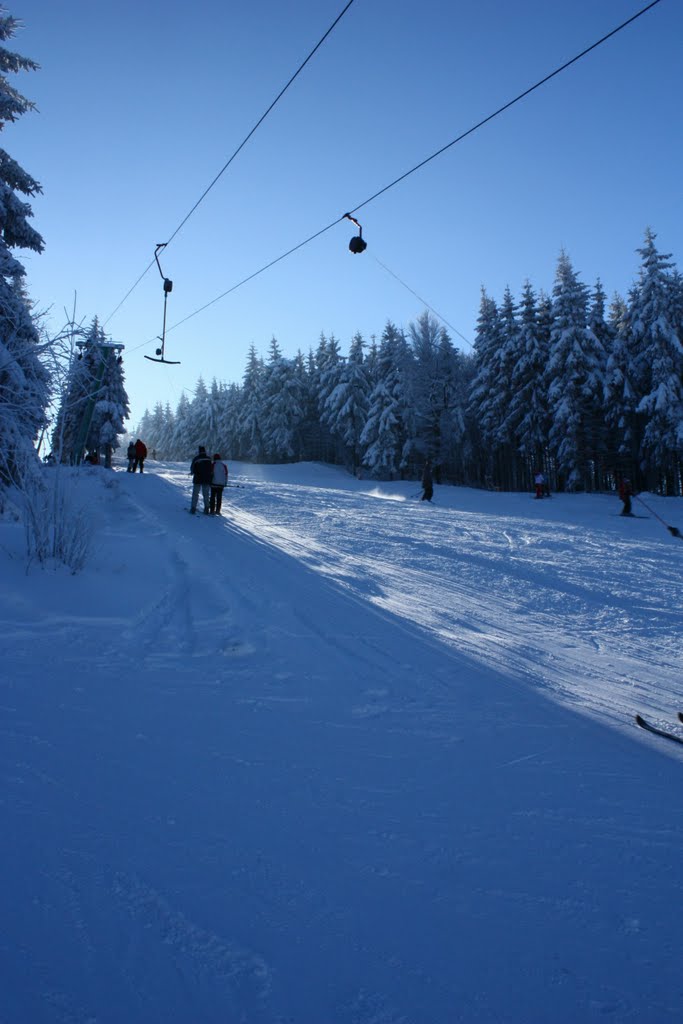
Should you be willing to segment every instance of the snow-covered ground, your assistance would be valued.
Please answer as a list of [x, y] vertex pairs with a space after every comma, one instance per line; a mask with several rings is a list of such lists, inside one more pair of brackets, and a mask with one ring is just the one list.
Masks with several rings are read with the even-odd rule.
[[0, 820], [3, 838], [0, 919], [0, 1024], [577, 1024], [590, 1021], [679, 1022], [683, 1003], [682, 746], [637, 729], [635, 710], [683, 735], [675, 714], [682, 708], [683, 546], [656, 517], [683, 528], [683, 501], [645, 495], [636, 519], [624, 520], [614, 496], [557, 496], [540, 502], [525, 496], [437, 486], [434, 505], [418, 502], [416, 483], [374, 484], [325, 466], [233, 466], [222, 519], [188, 515], [188, 467], [149, 462], [143, 476], [90, 468], [67, 472], [70, 487], [95, 524], [94, 552], [82, 573], [25, 566], [22, 528], [9, 516], [0, 522]]

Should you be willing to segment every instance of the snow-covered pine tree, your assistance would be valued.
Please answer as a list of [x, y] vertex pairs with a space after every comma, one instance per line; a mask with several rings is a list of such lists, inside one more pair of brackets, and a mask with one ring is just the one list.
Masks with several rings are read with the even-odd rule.
[[567, 254], [563, 251], [559, 257], [553, 295], [553, 325], [551, 331], [548, 371], [550, 380], [549, 399], [552, 422], [549, 439], [557, 461], [560, 484], [570, 491], [595, 488], [595, 462], [599, 458], [600, 444], [595, 425], [604, 409], [604, 384], [606, 353], [588, 325], [588, 289], [579, 279]]
[[350, 467], [355, 476], [362, 459], [361, 435], [367, 419], [370, 385], [365, 365], [364, 352], [365, 343], [360, 333], [355, 333], [351, 343], [348, 358], [342, 367], [337, 385], [327, 398], [324, 413], [331, 432], [342, 441], [348, 453]]
[[163, 425], [156, 447], [158, 459], [170, 459], [175, 457], [172, 454], [172, 440], [174, 429], [174, 415], [169, 402], [167, 401], [164, 407]]
[[536, 295], [528, 280], [524, 286], [519, 309], [519, 328], [518, 357], [511, 370], [511, 394], [506, 426], [517, 450], [526, 464], [527, 477], [526, 486], [530, 488], [534, 471], [540, 470], [549, 475], [546, 459], [549, 423], [546, 371], [548, 359], [548, 335], [540, 325]]
[[614, 458], [611, 432], [608, 425], [606, 415], [606, 393], [607, 367], [616, 334], [613, 324], [606, 318], [606, 296], [599, 278], [593, 290], [588, 312], [588, 326], [598, 341], [603, 377], [600, 400], [595, 406], [594, 419], [592, 430], [595, 455], [593, 487], [599, 490], [606, 490], [611, 483]]
[[409, 324], [408, 335], [413, 357], [407, 387], [410, 396], [411, 420], [407, 446], [404, 455], [408, 460], [416, 464], [416, 468], [421, 467], [427, 457], [435, 462], [442, 446], [441, 442], [442, 414], [444, 406], [443, 393], [444, 382], [441, 378], [439, 359], [440, 345], [444, 331], [434, 316], [425, 310], [417, 319]]
[[277, 340], [273, 337], [270, 344], [270, 353], [263, 372], [262, 390], [263, 398], [263, 411], [261, 419], [261, 425], [265, 457], [270, 461], [278, 462], [291, 460], [300, 454], [299, 438], [301, 426], [304, 415], [304, 401], [299, 381], [294, 364], [283, 357]]
[[241, 458], [257, 462], [262, 460], [264, 450], [261, 423], [263, 411], [262, 391], [264, 370], [263, 363], [252, 343], [249, 351], [247, 365], [243, 376], [242, 393], [242, 400], [237, 421], [239, 441], [239, 453]]
[[499, 313], [496, 302], [482, 288], [474, 347], [475, 374], [471, 386], [468, 405], [468, 412], [472, 433], [475, 459], [478, 464], [475, 469], [475, 481], [488, 487], [494, 487], [494, 465], [492, 455], [496, 440], [498, 423], [498, 407], [495, 394], [497, 375], [498, 351], [502, 343]]
[[519, 459], [514, 447], [514, 439], [508, 424], [508, 414], [513, 397], [512, 384], [513, 370], [519, 360], [521, 340], [517, 314], [518, 310], [509, 286], [506, 286], [499, 310], [500, 344], [494, 355], [492, 408], [493, 418], [496, 424], [494, 438], [494, 455], [496, 462], [495, 476], [498, 483], [506, 490], [517, 489], [523, 486], [525, 478], [525, 465]]
[[[45, 422], [45, 413], [49, 400], [49, 377], [39, 357], [39, 336], [31, 315], [31, 308], [23, 287], [24, 267], [12, 254], [12, 249], [27, 249], [40, 253], [44, 247], [43, 238], [29, 223], [32, 207], [19, 196], [33, 197], [41, 192], [41, 186], [1, 148], [0, 151], [0, 483], [19, 477], [28, 463], [36, 459], [34, 443]], [[39, 68], [35, 62], [0, 46], [0, 129], [35, 107], [8, 82], [7, 74]], [[15, 35], [20, 22], [0, 8], [0, 41], [5, 41]]]
[[444, 328], [440, 333], [437, 355], [436, 378], [440, 383], [440, 396], [441, 406], [439, 426], [439, 445], [435, 455], [435, 466], [437, 479], [443, 473], [444, 477], [461, 484], [469, 481], [472, 450], [468, 437], [467, 411], [467, 398], [474, 373], [474, 359], [464, 356], [453, 344]]
[[124, 424], [129, 414], [129, 404], [124, 382], [123, 361], [119, 351], [105, 340], [99, 344], [99, 356], [102, 365], [99, 375], [99, 384], [94, 405], [90, 431], [86, 441], [86, 447], [102, 453], [105, 467], [111, 468], [112, 453], [119, 447], [118, 436], [124, 432]]
[[189, 447], [188, 453], [196, 453], [198, 446], [203, 445], [208, 449], [212, 445], [209, 400], [209, 393], [203, 378], [200, 376], [197, 381], [193, 396], [190, 402], [189, 412], [185, 426], [185, 432]]
[[116, 434], [123, 432], [123, 422], [128, 413], [128, 401], [123, 382], [122, 368], [118, 361], [118, 354], [95, 317], [77, 344], [78, 352], [73, 353], [66, 386], [59, 409], [53, 433], [52, 446], [58, 461], [78, 465], [88, 450], [98, 450], [110, 443], [116, 444]]
[[640, 378], [643, 383], [643, 393], [636, 411], [645, 418], [641, 448], [642, 468], [647, 475], [649, 487], [668, 494], [681, 493], [681, 454], [683, 450], [683, 347], [680, 331], [678, 296], [675, 280], [672, 276], [670, 254], [660, 254], [655, 245], [656, 234], [648, 228], [643, 247], [638, 250], [642, 261], [639, 280], [633, 294], [629, 318]]
[[633, 358], [631, 349], [632, 341], [628, 317], [628, 305], [620, 295], [615, 294], [610, 305], [609, 318], [612, 340], [607, 356], [605, 382], [605, 420], [608, 431], [608, 449], [613, 455], [613, 477], [610, 483], [614, 488], [618, 477], [628, 477], [638, 486], [640, 440], [639, 419], [635, 411], [638, 400], [633, 379]]
[[214, 377], [208, 390], [205, 409], [205, 426], [206, 446], [214, 450], [221, 453], [219, 444], [221, 417], [221, 409], [223, 400], [222, 389], [216, 378]]
[[196, 453], [196, 445], [194, 449], [190, 431], [191, 425], [191, 403], [185, 391], [183, 391], [178, 402], [173, 419], [173, 424], [170, 442], [171, 458], [178, 461], [190, 458]]
[[154, 446], [156, 439], [156, 432], [155, 413], [159, 406], [157, 405], [152, 413], [146, 408], [137, 426], [135, 433], [130, 435], [127, 439], [126, 445], [132, 439], [134, 443], [137, 438], [146, 438], [145, 443], [150, 447]]
[[218, 424], [218, 449], [224, 459], [233, 459], [239, 454], [237, 421], [241, 402], [241, 389], [237, 384], [232, 383], [227, 386], [223, 385], [221, 389], [221, 397]]
[[382, 335], [377, 358], [377, 381], [370, 395], [368, 417], [361, 436], [361, 443], [365, 448], [363, 462], [377, 478], [394, 479], [403, 470], [402, 455], [407, 438], [405, 427], [409, 403], [405, 388], [405, 369], [410, 356], [406, 337], [393, 323], [388, 322]]
[[327, 401], [339, 382], [345, 360], [341, 355], [339, 343], [333, 333], [328, 339], [322, 332], [316, 354], [313, 387], [318, 413], [320, 436], [320, 451], [317, 459], [327, 462], [334, 463], [343, 459], [343, 448], [330, 429], [327, 407]]
[[168, 452], [169, 448], [168, 439], [169, 426], [172, 422], [172, 414], [168, 402], [165, 408], [161, 402], [157, 402], [151, 414], [146, 410], [136, 432], [136, 436], [143, 440], [147, 447], [151, 458], [152, 452], [156, 452], [156, 458], [165, 459], [169, 458]]
[[321, 457], [323, 428], [320, 422], [317, 394], [315, 389], [318, 376], [316, 365], [316, 354], [310, 348], [306, 358], [300, 351], [295, 360], [295, 372], [298, 378], [303, 398], [303, 417], [301, 425], [301, 458], [306, 461], [314, 461]]

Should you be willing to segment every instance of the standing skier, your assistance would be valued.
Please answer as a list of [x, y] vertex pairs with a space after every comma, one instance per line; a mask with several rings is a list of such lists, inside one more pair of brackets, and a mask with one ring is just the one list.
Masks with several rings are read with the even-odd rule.
[[623, 504], [621, 515], [624, 516], [633, 516], [631, 503], [632, 489], [629, 478], [623, 478], [619, 487], [619, 497]]
[[535, 498], [542, 499], [544, 495], [545, 481], [544, 475], [540, 470], [534, 475], [535, 494]]
[[133, 472], [136, 455], [135, 443], [131, 440], [128, 446], [127, 451], [127, 455], [128, 463], [127, 472]]
[[144, 461], [147, 456], [147, 448], [143, 441], [138, 438], [136, 441], [134, 446], [135, 450], [135, 460], [133, 466], [133, 471], [134, 473], [139, 466], [140, 473], [143, 472]]
[[210, 493], [213, 471], [213, 465], [204, 446], [199, 446], [197, 455], [192, 460], [190, 470], [193, 480], [193, 488], [190, 512], [194, 515], [196, 511], [199, 493], [201, 488], [204, 508], [204, 514], [208, 515], [210, 507]]
[[423, 494], [420, 500], [425, 501], [431, 501], [433, 494], [433, 478], [431, 460], [427, 459], [424, 467], [421, 481], [423, 489]]
[[222, 498], [223, 490], [228, 481], [228, 467], [221, 459], [220, 453], [216, 453], [213, 457], [212, 474], [210, 501], [210, 514], [221, 515]]

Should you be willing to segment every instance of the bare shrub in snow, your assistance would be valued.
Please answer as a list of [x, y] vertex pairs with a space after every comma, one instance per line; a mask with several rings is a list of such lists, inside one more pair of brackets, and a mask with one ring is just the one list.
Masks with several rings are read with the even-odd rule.
[[54, 563], [66, 565], [73, 573], [79, 572], [84, 566], [91, 551], [93, 534], [92, 520], [86, 507], [80, 504], [69, 486], [64, 471], [57, 467], [47, 472], [31, 464], [26, 464], [24, 476], [14, 489], [14, 498], [22, 516], [26, 540], [27, 568], [35, 561], [44, 566]]

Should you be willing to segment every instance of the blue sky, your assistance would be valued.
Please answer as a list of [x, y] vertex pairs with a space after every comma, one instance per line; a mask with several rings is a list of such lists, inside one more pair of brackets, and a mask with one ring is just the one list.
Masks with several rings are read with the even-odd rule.
[[[344, 0], [255, 0], [247, 5], [198, 0], [191, 7], [172, 0], [102, 4], [84, 0], [47, 5], [43, 0], [16, 0], [8, 9], [26, 24], [9, 46], [41, 63], [40, 72], [15, 76], [14, 83], [40, 110], [5, 128], [3, 145], [43, 186], [44, 194], [33, 202], [34, 224], [47, 241], [44, 255], [25, 257], [31, 294], [59, 326], [76, 293], [78, 317], [99, 316], [114, 339], [123, 343], [132, 425], [159, 400], [175, 406], [183, 389], [192, 389], [198, 377], [240, 381], [251, 343], [264, 355], [274, 335], [287, 356], [316, 346], [321, 331], [337, 336], [345, 353], [353, 333], [379, 336], [388, 317], [405, 328], [424, 306], [377, 263], [379, 259], [471, 341], [483, 285], [497, 299], [507, 284], [517, 296], [527, 278], [538, 288], [551, 289], [559, 250], [565, 247], [586, 284], [600, 276], [608, 293], [626, 292], [638, 271], [637, 249], [648, 224], [657, 232], [659, 246], [680, 261], [683, 223], [681, 123], [683, 4], [666, 0], [571, 69], [360, 211], [368, 251], [358, 257], [347, 252], [353, 226], [341, 224], [167, 335], [167, 357], [182, 363], [169, 368], [148, 362], [162, 325], [163, 285], [154, 267], [111, 319], [110, 315], [153, 257], [155, 244], [166, 240], [344, 6]], [[639, 0], [538, 0], [458, 2], [451, 0], [358, 0], [161, 257], [164, 273], [175, 282], [167, 310], [170, 327], [358, 204], [643, 7]]]

